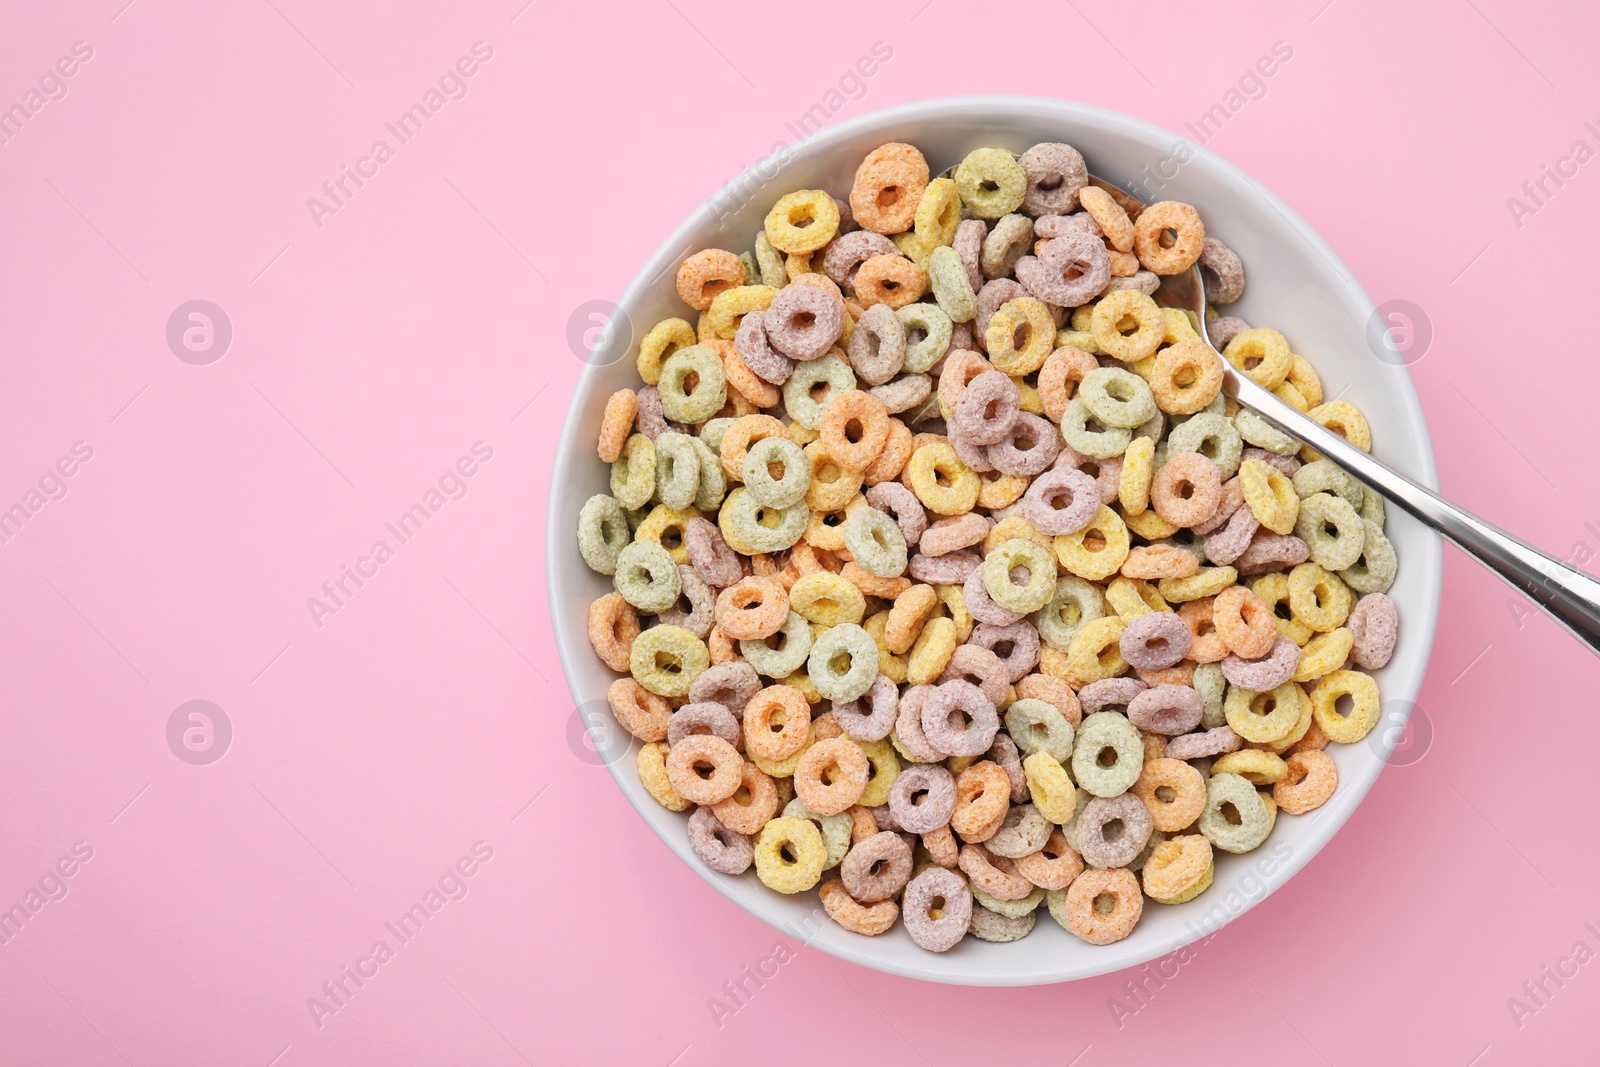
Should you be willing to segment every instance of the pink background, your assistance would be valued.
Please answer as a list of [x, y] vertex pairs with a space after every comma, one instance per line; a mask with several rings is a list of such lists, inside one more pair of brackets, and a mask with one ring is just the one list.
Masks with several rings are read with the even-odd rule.
[[[0, 150], [0, 302], [7, 332], [0, 395], [0, 510], [21, 502], [80, 440], [93, 452], [1, 548], [0, 908], [64, 887], [0, 948], [0, 1060], [8, 1064], [745, 1063], [819, 1053], [836, 1062], [969, 1063], [1000, 1048], [1028, 1063], [1235, 1062], [1242, 1041], [1278, 1063], [1568, 1063], [1590, 1058], [1600, 963], [1529, 999], [1523, 988], [1583, 942], [1600, 951], [1592, 776], [1562, 773], [1558, 754], [1587, 751], [1600, 665], [1468, 560], [1449, 555], [1441, 625], [1419, 713], [1431, 726], [1312, 865], [1136, 1003], [1122, 989], [1136, 972], [1017, 992], [928, 986], [855, 968], [803, 947], [735, 1012], [715, 1019], [707, 1001], [772, 953], [778, 935], [708, 889], [647, 832], [599, 765], [569, 747], [573, 708], [556, 663], [541, 573], [544, 496], [561, 412], [582, 367], [566, 340], [569, 315], [586, 301], [615, 297], [676, 222], [789, 130], [879, 40], [894, 52], [831, 121], [909, 100], [973, 91], [1049, 94], [1125, 111], [1182, 133], [1280, 39], [1294, 54], [1208, 143], [1296, 206], [1380, 301], [1411, 300], [1432, 323], [1432, 344], [1412, 370], [1433, 430], [1444, 490], [1468, 507], [1581, 564], [1600, 551], [1592, 397], [1600, 382], [1588, 309], [1600, 162], [1591, 162], [1518, 220], [1506, 202], [1581, 139], [1600, 149], [1593, 6], [1482, 0], [1411, 6], [1378, 0], [981, 6], [946, 0], [772, 8], [720, 0], [314, 4], [298, 0], [11, 3], [0, 38], [0, 107], [19, 100], [80, 40], [94, 53]], [[306, 205], [432, 85], [480, 40], [493, 56], [319, 228]], [[224, 357], [203, 367], [178, 360], [165, 339], [168, 316], [193, 298], [220, 304], [235, 331]], [[224, 758], [202, 767], [178, 759], [166, 740], [173, 709], [196, 698], [220, 705], [234, 732]], [[480, 440], [493, 457], [403, 546], [384, 530]], [[406, 944], [384, 930], [477, 844], [492, 855]], [[318, 626], [306, 602], [383, 537], [395, 554]], [[320, 1027], [306, 1003], [383, 938], [398, 948]], [[48, 876], [79, 841], [93, 856], [60, 882]]]

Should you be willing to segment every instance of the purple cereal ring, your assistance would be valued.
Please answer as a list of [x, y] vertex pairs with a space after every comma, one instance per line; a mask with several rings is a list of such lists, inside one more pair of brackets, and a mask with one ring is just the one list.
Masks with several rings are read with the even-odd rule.
[[983, 473], [991, 471], [993, 467], [988, 458], [988, 446], [973, 443], [965, 433], [951, 426], [948, 437], [948, 441], [956, 452], [958, 458], [964, 466], [976, 473]]
[[886, 802], [884, 804], [868, 809], [873, 816], [879, 830], [899, 831], [903, 829], [895, 819]]
[[959, 434], [975, 445], [990, 445], [1008, 438], [1017, 421], [1020, 411], [1020, 393], [1016, 384], [1008, 375], [996, 370], [988, 370], [981, 373], [970, 381], [957, 399], [949, 421], [951, 436]]
[[1384, 593], [1376, 592], [1362, 596], [1348, 616], [1346, 624], [1355, 637], [1350, 657], [1359, 667], [1371, 670], [1381, 669], [1389, 662], [1397, 639], [1399, 618], [1395, 603]]
[[1301, 648], [1290, 638], [1281, 635], [1276, 638], [1271, 649], [1265, 656], [1252, 660], [1246, 660], [1232, 652], [1221, 661], [1221, 670], [1228, 683], [1238, 688], [1258, 692], [1269, 692], [1286, 683], [1293, 677], [1301, 657]]
[[[955, 946], [965, 936], [971, 918], [972, 896], [966, 880], [960, 875], [941, 867], [931, 867], [912, 878], [905, 888], [902, 903], [902, 918], [908, 934], [914, 943], [928, 951], [943, 952]], [[943, 900], [942, 913], [937, 919], [931, 914], [937, 900]]]
[[790, 360], [807, 361], [821, 357], [838, 341], [842, 329], [843, 305], [831, 292], [816, 286], [793, 285], [781, 289], [761, 318], [769, 344]]
[[1304, 562], [1309, 558], [1309, 549], [1304, 541], [1293, 535], [1279, 535], [1263, 528], [1257, 531], [1249, 547], [1237, 557], [1233, 564], [1241, 576], [1252, 576], [1286, 569]]
[[1239, 477], [1235, 475], [1222, 483], [1223, 494], [1220, 503], [1210, 517], [1192, 527], [1193, 532], [1202, 536], [1208, 535], [1224, 526], [1228, 521], [1243, 505], [1243, 490]]
[[823, 270], [831, 280], [843, 288], [853, 288], [856, 271], [867, 259], [880, 255], [899, 255], [899, 250], [889, 238], [875, 232], [864, 230], [857, 230], [842, 234], [829, 243], [824, 253], [822, 263]]
[[1208, 324], [1206, 330], [1207, 335], [1212, 345], [1219, 351], [1226, 348], [1227, 344], [1239, 334], [1249, 329], [1249, 324], [1244, 320], [1236, 316], [1223, 316]]
[[[741, 717], [748, 703], [763, 686], [753, 667], [745, 660], [733, 660], [711, 666], [702, 672], [691, 685], [688, 696], [691, 703], [715, 702], [725, 707], [736, 716]], [[734, 742], [737, 748], [741, 742]]]
[[953, 775], [940, 763], [925, 763], [903, 768], [890, 788], [887, 807], [899, 829], [919, 834], [932, 832], [948, 824], [955, 807], [957, 794]]
[[1095, 480], [1080, 470], [1058, 466], [1035, 477], [1023, 496], [1024, 514], [1028, 522], [1042, 533], [1052, 536], [1075, 533], [1087, 527], [1099, 512], [1101, 506], [1101, 492]]
[[970, 576], [981, 569], [982, 559], [974, 553], [963, 550], [939, 556], [929, 556], [920, 552], [910, 559], [908, 572], [915, 581], [935, 585], [961, 584], [967, 582]]
[[[973, 322], [954, 324], [952, 331], [952, 338], [947, 351], [963, 350], [974, 351], [978, 349]], [[942, 359], [929, 370], [935, 377], [943, 363]]]
[[1200, 694], [1190, 686], [1164, 684], [1145, 690], [1128, 703], [1128, 718], [1133, 725], [1142, 731], [1170, 736], [1185, 734], [1200, 724], [1204, 709], [1204, 701]]
[[882, 831], [858, 842], [851, 847], [842, 862], [840, 873], [846, 891], [859, 903], [870, 904], [896, 897], [910, 879], [913, 871], [913, 849], [898, 833]]
[[1085, 804], [1076, 821], [1076, 836], [1079, 854], [1089, 866], [1097, 868], [1119, 868], [1131, 863], [1148, 842], [1153, 826], [1153, 819], [1149, 810], [1137, 794], [1126, 792], [1111, 798], [1095, 797]]
[[[1000, 625], [1008, 625], [1023, 619], [1024, 615], [996, 604], [989, 595], [981, 569], [975, 569], [966, 579], [963, 585], [963, 595], [966, 608], [975, 621]], [[938, 558], [945, 559], [951, 558], [947, 556]], [[962, 553], [951, 553], [957, 555]]]
[[1102, 292], [1110, 280], [1110, 258], [1104, 242], [1086, 233], [1068, 233], [1047, 243], [1039, 255], [1023, 257], [1016, 263], [1015, 277], [1031, 294], [1043, 301], [1065, 307], [1077, 307], [1089, 302]]
[[[940, 686], [958, 681], [976, 687], [990, 703], [996, 706], [1004, 700], [1011, 683], [1010, 674], [1005, 665], [995, 653], [978, 645], [968, 643], [955, 649], [938, 679]], [[945, 748], [940, 739], [929, 734], [930, 740], [937, 748]], [[924, 710], [924, 723], [926, 728], [927, 714]]]
[[1232, 565], [1248, 548], [1261, 525], [1249, 507], [1239, 507], [1232, 515], [1222, 529], [1204, 537], [1203, 548], [1207, 561], [1218, 566]]
[[932, 394], [933, 381], [927, 374], [905, 374], [884, 384], [870, 387], [867, 391], [884, 404], [886, 411], [892, 415], [899, 414], [914, 408], [923, 402]]
[[744, 316], [736, 333], [734, 341], [735, 350], [753, 374], [765, 381], [775, 385], [783, 385], [792, 374], [795, 366], [794, 361], [780, 353], [772, 346], [764, 324], [764, 314], [759, 311], [752, 311]]
[[1286, 477], [1292, 478], [1302, 465], [1301, 461], [1294, 456], [1286, 456], [1253, 446], [1244, 448], [1241, 454], [1241, 463], [1251, 459], [1257, 459], [1267, 463], [1275, 468]]
[[1088, 178], [1086, 164], [1080, 152], [1071, 145], [1057, 142], [1043, 142], [1030, 148], [1016, 159], [1027, 179], [1021, 209], [1028, 216], [1061, 215], [1078, 209], [1078, 192], [1086, 186]]
[[854, 331], [846, 347], [849, 362], [857, 377], [868, 386], [879, 386], [891, 380], [904, 366], [906, 350], [906, 330], [889, 305], [878, 303], [867, 309], [856, 322]]
[[1035, 221], [1034, 232], [1038, 238], [1053, 239], [1075, 233], [1087, 234], [1098, 240], [1103, 240], [1105, 234], [1093, 217], [1085, 211], [1040, 216]]
[[1186, 760], [1215, 756], [1239, 750], [1243, 744], [1242, 739], [1229, 726], [1223, 725], [1205, 731], [1172, 737], [1167, 743], [1165, 753], [1166, 758]]
[[1102, 711], [1111, 711], [1126, 714], [1128, 704], [1140, 693], [1146, 690], [1146, 684], [1135, 678], [1120, 677], [1100, 680], [1085, 686], [1077, 693], [1084, 717]]
[[1063, 444], [1057, 426], [1046, 419], [1032, 413], [1022, 412], [1007, 437], [987, 447], [987, 459], [990, 465], [1004, 474], [1018, 476], [1031, 477], [1046, 471], [1056, 459]]
[[899, 707], [893, 733], [900, 745], [911, 758], [928, 763], [944, 760], [948, 755], [933, 746], [924, 733], [922, 722], [922, 709], [936, 689], [930, 685], [918, 685], [910, 688], [900, 696]]
[[1203, 239], [1199, 261], [1204, 287], [1206, 302], [1213, 305], [1222, 305], [1235, 302], [1243, 295], [1245, 288], [1245, 276], [1242, 261], [1235, 252], [1216, 238], [1208, 236]]
[[723, 874], [738, 875], [747, 870], [753, 861], [753, 845], [748, 837], [730, 830], [720, 822], [708, 807], [698, 807], [687, 822], [689, 842], [696, 855], [708, 867]]
[[981, 623], [975, 626], [967, 643], [986, 649], [995, 654], [1006, 669], [1013, 684], [1030, 673], [1039, 660], [1040, 646], [1039, 633], [1032, 623], [1024, 619], [1008, 625]]
[[880, 741], [887, 737], [895, 724], [899, 710], [899, 694], [897, 685], [885, 675], [879, 673], [864, 696], [845, 702], [832, 702], [832, 710], [836, 720], [846, 736], [858, 741]]
[[1011, 784], [1011, 798], [1013, 804], [1025, 804], [1031, 795], [1027, 782], [1019, 751], [1014, 741], [1007, 733], [1001, 732], [996, 735], [994, 742], [984, 758], [996, 763], [1006, 774]]
[[908, 545], [917, 544], [928, 526], [925, 509], [912, 491], [898, 481], [885, 481], [868, 489], [864, 495], [868, 505], [894, 518]]
[[1121, 654], [1128, 664], [1138, 670], [1158, 670], [1175, 665], [1185, 657], [1193, 640], [1193, 635], [1187, 623], [1173, 611], [1150, 612], [1134, 619], [1127, 624], [1119, 643]]
[[962, 515], [943, 517], [928, 526], [917, 543], [920, 550], [929, 555], [938, 556], [981, 543], [988, 534], [993, 524], [987, 517], [973, 511]]
[[689, 520], [684, 529], [683, 539], [692, 567], [706, 584], [715, 588], [724, 588], [735, 584], [744, 577], [740, 556], [724, 541], [717, 526], [704, 518], [697, 517]]
[[1095, 479], [1099, 492], [1101, 504], [1109, 506], [1117, 499], [1120, 488], [1120, 479], [1122, 467], [1122, 458], [1117, 456], [1104, 459], [1088, 456], [1075, 450], [1069, 445], [1063, 444], [1053, 469], [1070, 469], [1079, 470]]
[[842, 200], [837, 197], [832, 197], [840, 216], [838, 234], [845, 234], [858, 231], [860, 227], [856, 222], [847, 200]]
[[720, 702], [705, 701], [684, 705], [670, 715], [668, 724], [667, 739], [669, 745], [676, 744], [685, 737], [698, 734], [714, 734], [737, 748], [742, 748], [743, 740], [740, 722], [731, 710]]
[[987, 228], [984, 222], [978, 219], [967, 219], [958, 224], [952, 244], [960, 258], [974, 293], [979, 292], [983, 288], [984, 280], [981, 270], [981, 249], [987, 234]]
[[[986, 334], [990, 320], [1002, 305], [1015, 298], [1031, 295], [1019, 282], [1008, 278], [999, 278], [985, 283], [977, 295], [977, 311], [971, 323], [973, 339], [976, 346], [986, 351]], [[953, 338], [951, 348], [957, 348]]]
[[638, 391], [638, 407], [636, 415], [636, 422], [639, 432], [653, 441], [661, 434], [667, 432], [692, 433], [691, 428], [665, 419], [658, 389], [654, 386], [646, 386]]
[[1000, 726], [995, 704], [983, 689], [961, 678], [955, 678], [941, 683], [922, 706], [922, 723], [925, 735], [933, 746], [954, 756], [979, 756], [991, 746]]

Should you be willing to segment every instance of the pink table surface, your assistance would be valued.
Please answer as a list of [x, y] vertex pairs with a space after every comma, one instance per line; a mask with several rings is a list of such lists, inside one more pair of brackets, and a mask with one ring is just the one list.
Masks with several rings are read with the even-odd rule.
[[[15, 101], [0, 152], [0, 301], [6, 332], [0, 393], [0, 509], [13, 509], [1, 549], [0, 908], [20, 907], [0, 947], [0, 1061], [9, 1064], [499, 1064], [972, 1063], [1236, 1062], [1492, 1064], [1593, 1062], [1592, 1017], [1600, 1001], [1600, 886], [1592, 774], [1563, 770], [1590, 748], [1597, 661], [1469, 561], [1449, 555], [1440, 628], [1412, 742], [1347, 826], [1301, 875], [1181, 964], [1014, 992], [930, 986], [862, 970], [788, 942], [702, 885], [634, 817], [603, 768], [579, 756], [544, 599], [542, 515], [559, 420], [582, 366], [568, 341], [569, 319], [586, 301], [615, 297], [676, 222], [809, 114], [827, 122], [931, 95], [1003, 91], [1078, 99], [1131, 113], [1190, 137], [1210, 111], [1208, 146], [1252, 172], [1317, 226], [1378, 302], [1410, 301], [1432, 337], [1410, 353], [1448, 495], [1580, 564], [1600, 553], [1590, 278], [1600, 204], [1600, 90], [1594, 6], [1500, 0], [1020, 5], [915, 0], [780, 8], [721, 0], [312, 4], [302, 0], [70, 0], [9, 5], [0, 37], [0, 106]], [[191, 300], [212, 301], [212, 331], [182, 339]], [[1246, 76], [1275, 47], [1293, 52], [1267, 80]], [[403, 139], [387, 127], [420, 102], [427, 117]], [[428, 519], [402, 537], [389, 527], [420, 502]], [[874, 49], [885, 55], [869, 79], [847, 73]]]

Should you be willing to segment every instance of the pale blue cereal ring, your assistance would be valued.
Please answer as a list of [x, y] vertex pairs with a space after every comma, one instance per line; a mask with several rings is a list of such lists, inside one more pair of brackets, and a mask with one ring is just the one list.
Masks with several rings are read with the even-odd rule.
[[1061, 435], [1064, 442], [1077, 452], [1098, 459], [1105, 459], [1123, 454], [1132, 438], [1131, 432], [1128, 428], [1106, 427], [1096, 419], [1081, 397], [1075, 397], [1066, 405], [1060, 424]]
[[1223, 480], [1231, 478], [1239, 469], [1243, 448], [1242, 436], [1232, 422], [1219, 412], [1201, 411], [1168, 432], [1166, 443], [1169, 455], [1181, 452], [1196, 452], [1204, 456], [1214, 464]]
[[1158, 412], [1154, 396], [1148, 383], [1137, 374], [1119, 367], [1100, 367], [1085, 375], [1079, 386], [1078, 394], [1092, 415], [1103, 424], [1110, 427], [1132, 429], [1149, 422]]
[[[1233, 853], [1249, 852], [1260, 845], [1271, 832], [1275, 816], [1253, 784], [1241, 776], [1233, 773], [1213, 775], [1208, 781], [1206, 804], [1197, 821], [1198, 828], [1214, 847]], [[1237, 822], [1224, 810], [1232, 807]]]
[[[1377, 523], [1364, 516], [1363, 521], [1364, 536], [1362, 554], [1354, 564], [1339, 572], [1339, 577], [1356, 592], [1362, 594], [1385, 592], [1393, 582], [1397, 571], [1397, 558], [1391, 543]], [[1380, 499], [1376, 493], [1367, 493], [1368, 500]]]
[[1259, 447], [1280, 455], [1294, 455], [1302, 445], [1299, 441], [1274, 427], [1261, 417], [1249, 409], [1241, 408], [1234, 418], [1235, 426], [1246, 443]]
[[792, 547], [803, 535], [810, 517], [810, 510], [803, 501], [785, 508], [770, 508], [762, 504], [743, 486], [729, 494], [723, 506], [722, 512], [736, 541], [760, 553], [775, 553]]
[[1355, 565], [1361, 557], [1365, 539], [1364, 521], [1347, 500], [1326, 492], [1317, 492], [1301, 499], [1294, 531], [1307, 545], [1311, 560], [1330, 571], [1342, 571]]
[[1041, 637], [1050, 647], [1062, 652], [1067, 651], [1073, 638], [1084, 625], [1105, 616], [1105, 603], [1102, 591], [1092, 583], [1073, 575], [1058, 576], [1051, 600], [1037, 613], [1036, 621]]
[[726, 479], [719, 456], [700, 436], [691, 439], [700, 462], [700, 477], [699, 484], [693, 503], [695, 508], [703, 512], [714, 512], [719, 508], [726, 494]]
[[1005, 715], [1006, 728], [1014, 743], [1025, 755], [1030, 756], [1039, 751], [1045, 751], [1064, 766], [1070, 763], [1076, 733], [1064, 715], [1051, 704], [1036, 698], [1024, 698], [1014, 701], [1007, 709]]
[[952, 246], [944, 245], [934, 249], [930, 256], [927, 269], [928, 283], [938, 305], [953, 323], [966, 322], [974, 319], [977, 309], [977, 299], [960, 256]]
[[[1056, 560], [1048, 549], [1030, 540], [1014, 538], [1000, 544], [985, 557], [982, 574], [984, 588], [995, 604], [1012, 612], [1026, 614], [1039, 610], [1049, 603], [1055, 593], [1057, 572]], [[1027, 580], [1019, 586], [1013, 579], [1012, 571], [1020, 567], [1028, 572]]]

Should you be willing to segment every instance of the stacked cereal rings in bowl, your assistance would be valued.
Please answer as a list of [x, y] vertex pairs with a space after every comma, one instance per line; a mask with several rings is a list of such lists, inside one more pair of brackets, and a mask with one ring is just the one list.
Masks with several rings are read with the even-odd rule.
[[608, 711], [636, 743], [637, 780], [658, 806], [683, 815], [680, 831], [698, 861], [720, 878], [756, 878], [773, 894], [813, 896], [827, 922], [864, 940], [897, 931], [926, 952], [1027, 938], [1042, 913], [1083, 944], [1106, 947], [1129, 937], [1152, 911], [1204, 900], [1225, 854], [1286, 855], [1269, 844], [1280, 821], [1313, 814], [1342, 788], [1331, 748], [1363, 741], [1381, 719], [1377, 671], [1397, 648], [1396, 563], [1381, 501], [1338, 467], [1220, 395], [1221, 363], [1191, 318], [1152, 299], [1161, 277], [1201, 265], [1207, 288], [1207, 332], [1229, 364], [1364, 449], [1372, 446], [1366, 419], [1352, 403], [1326, 398], [1318, 372], [1279, 331], [1226, 313], [1246, 289], [1242, 258], [1205, 229], [1202, 204], [1138, 201], [1095, 179], [1074, 146], [1053, 140], [1016, 152], [981, 146], [938, 175], [913, 144], [890, 140], [864, 154], [845, 197], [812, 187], [774, 196], [758, 233], [682, 256], [674, 274], [680, 313], [646, 325], [630, 353], [638, 381], [611, 393], [591, 440], [609, 469], [609, 491], [590, 495], [576, 516], [582, 560], [613, 583], [587, 610], [592, 653], [612, 671]]

